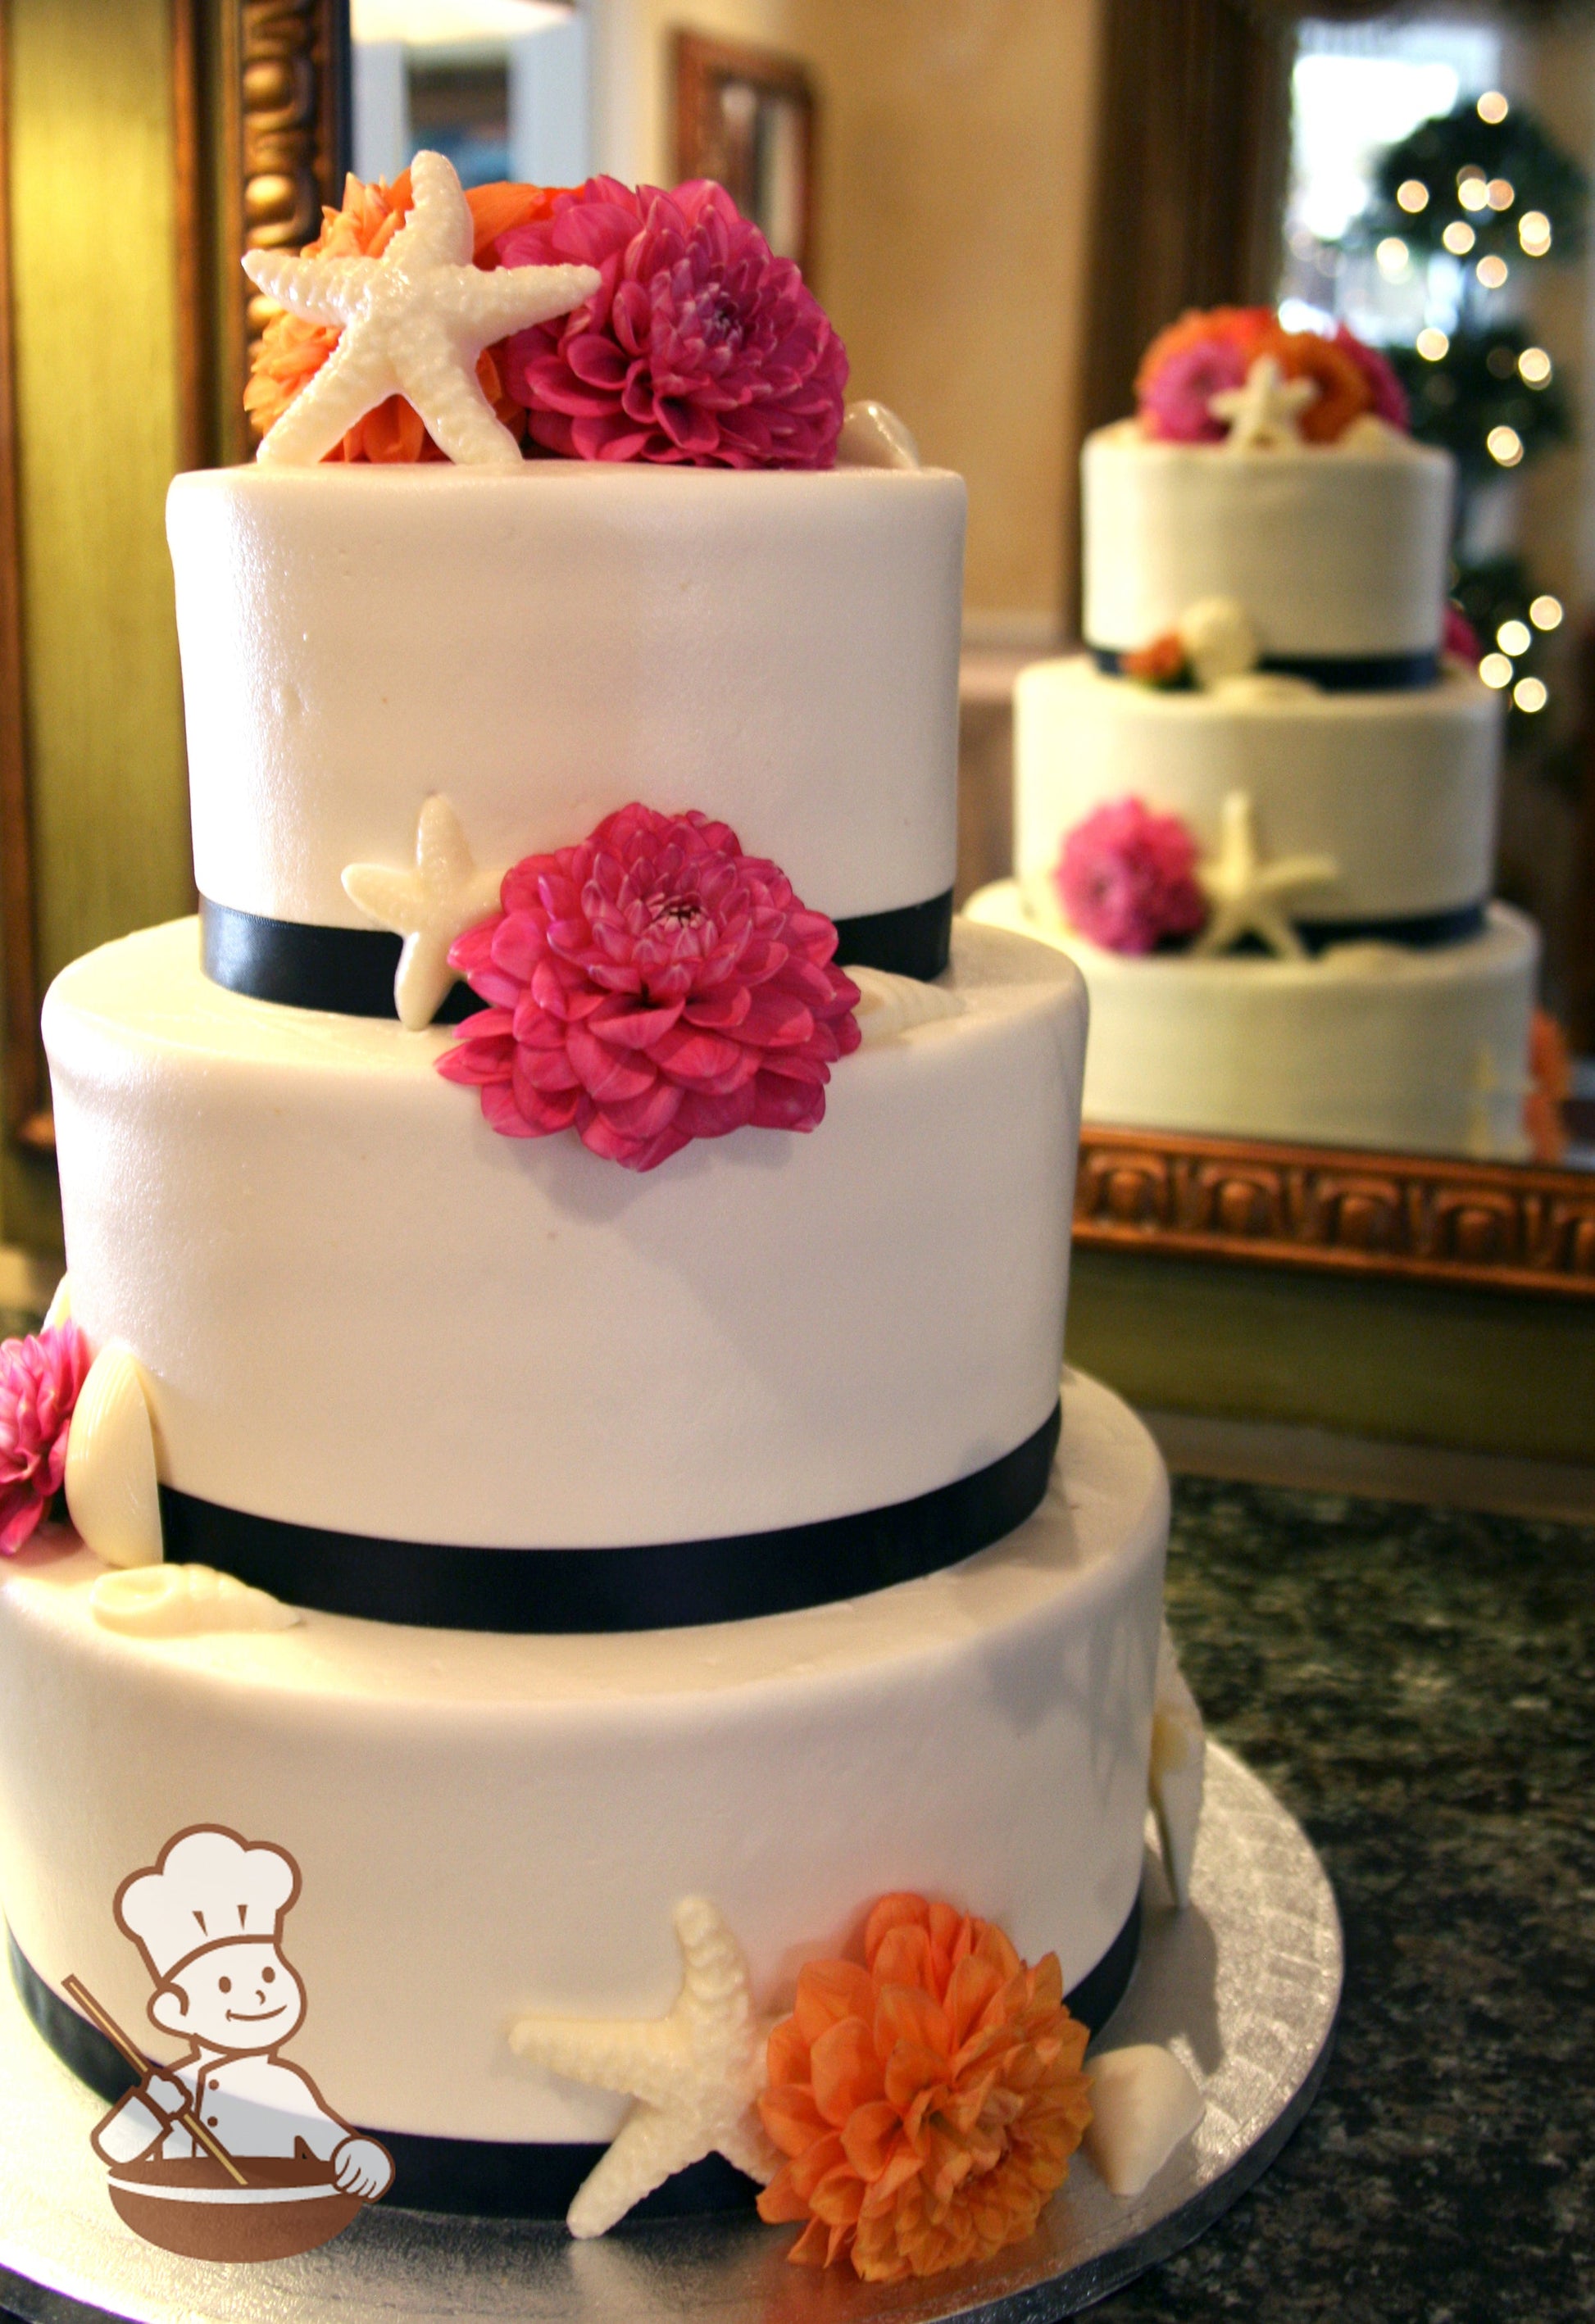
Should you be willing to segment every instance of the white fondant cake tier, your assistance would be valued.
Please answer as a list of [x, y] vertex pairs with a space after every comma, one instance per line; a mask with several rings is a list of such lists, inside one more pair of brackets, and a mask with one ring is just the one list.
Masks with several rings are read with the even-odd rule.
[[1051, 919], [1032, 918], [1016, 881], [983, 890], [966, 908], [979, 923], [1042, 935], [1077, 961], [1090, 991], [1091, 1024], [1084, 1090], [1084, 1117], [1106, 1124], [1514, 1159], [1527, 1155], [1522, 1120], [1538, 940], [1532, 923], [1502, 904], [1489, 906], [1485, 934], [1463, 943], [1424, 950], [1362, 943], [1335, 947], [1303, 963], [1255, 956], [1122, 955], [1102, 950]]
[[[32, 1549], [0, 1572], [0, 1903], [23, 1955], [58, 1991], [69, 1972], [164, 2056], [171, 2047], [147, 2027], [148, 1978], [110, 1911], [118, 1884], [184, 1827], [213, 1823], [290, 1850], [303, 1876], [284, 1941], [310, 2000], [294, 2053], [346, 2116], [375, 2129], [495, 2140], [606, 2140], [627, 2104], [518, 2061], [505, 2038], [518, 2012], [652, 2017], [670, 2009], [681, 1974], [670, 1918], [684, 1895], [710, 1897], [745, 1950], [761, 2005], [787, 2004], [802, 1959], [839, 1950], [875, 1896], [899, 1886], [945, 1897], [1001, 1923], [1027, 1959], [1056, 1950], [1067, 1987], [1095, 1966], [1126, 1922], [1139, 1884], [1168, 1502], [1162, 1464], [1141, 1425], [1100, 1386], [1067, 1376], [1062, 1455], [1047, 1501], [1016, 1535], [956, 1568], [844, 1604], [703, 1630], [601, 1637], [512, 1637], [394, 1628], [317, 1614], [274, 1634], [137, 1638], [102, 1628], [89, 1611], [97, 1560]], [[942, 1326], [976, 1378], [953, 1309]]]
[[167, 506], [183, 667], [197, 886], [212, 902], [269, 918], [345, 927], [371, 926], [340, 884], [351, 862], [410, 863], [421, 802], [434, 791], [449, 798], [477, 863], [494, 867], [583, 838], [605, 814], [633, 799], [672, 812], [694, 807], [732, 823], [748, 852], [777, 861], [806, 902], [836, 919], [919, 904], [951, 889], [954, 872], [956, 709], [965, 487], [948, 473], [852, 468], [804, 475], [545, 460], [508, 476], [443, 466], [231, 469], [180, 475]]
[[1265, 858], [1307, 854], [1332, 859], [1339, 876], [1303, 899], [1301, 909], [1315, 921], [1406, 918], [1474, 906], [1489, 894], [1492, 881], [1501, 699], [1459, 666], [1449, 666], [1437, 687], [1372, 694], [1287, 691], [1268, 677], [1234, 680], [1212, 692], [1163, 692], [1100, 673], [1087, 657], [1036, 663], [1019, 675], [1015, 696], [1016, 871], [1027, 885], [1054, 873], [1065, 836], [1097, 806], [1132, 796], [1187, 823], [1204, 854], [1218, 853], [1224, 798], [1238, 790], [1249, 796]]
[[1228, 447], [1155, 442], [1129, 420], [1093, 434], [1083, 450], [1084, 636], [1092, 646], [1120, 651], [1138, 650], [1166, 632], [1197, 601], [1216, 596], [1237, 600], [1251, 617], [1265, 657], [1348, 658], [1431, 652], [1439, 645], [1450, 538], [1452, 464], [1448, 456], [1389, 430], [1378, 431], [1378, 450], [1327, 445], [1231, 452]]
[[470, 1091], [434, 1070], [450, 1036], [244, 1000], [204, 979], [191, 920], [103, 946], [61, 973], [45, 1004], [74, 1316], [95, 1345], [125, 1342], [148, 1382], [162, 1481], [234, 1509], [364, 1536], [469, 1545], [582, 1548], [766, 1531], [896, 1503], [977, 1471], [1024, 1442], [1050, 1414], [1061, 1357], [1086, 1003], [1078, 974], [1052, 949], [986, 929], [959, 928], [949, 980], [962, 1010], [864, 1047], [833, 1068], [825, 1120], [808, 1136], [750, 1129], [692, 1146], [645, 1177], [596, 1158], [569, 1133], [531, 1141], [496, 1135]]

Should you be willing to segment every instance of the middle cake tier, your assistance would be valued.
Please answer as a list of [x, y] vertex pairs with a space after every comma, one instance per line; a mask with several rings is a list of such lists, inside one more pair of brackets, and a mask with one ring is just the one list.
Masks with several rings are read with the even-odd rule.
[[[124, 1342], [143, 1375], [176, 1552], [245, 1572], [241, 1520], [313, 1530], [292, 1551], [311, 1574], [352, 1554], [368, 1579], [409, 1545], [567, 1553], [770, 1536], [942, 1495], [928, 1523], [984, 1499], [984, 1539], [1016, 1524], [1043, 1489], [1056, 1408], [1086, 1009], [1081, 977], [1059, 952], [1003, 932], [961, 927], [928, 1020], [865, 1045], [833, 1068], [825, 1118], [809, 1136], [750, 1129], [696, 1144], [645, 1176], [602, 1162], [567, 1133], [530, 1141], [494, 1134], [472, 1093], [438, 1075], [450, 1034], [281, 1007], [232, 994], [204, 978], [192, 920], [103, 946], [62, 973], [46, 1003], [74, 1315], [96, 1346]], [[494, 1617], [498, 1559], [475, 1559], [476, 1627], [540, 1627]], [[302, 1600], [304, 1584], [268, 1560], [251, 1575]], [[455, 1618], [431, 1602], [408, 1618]]]

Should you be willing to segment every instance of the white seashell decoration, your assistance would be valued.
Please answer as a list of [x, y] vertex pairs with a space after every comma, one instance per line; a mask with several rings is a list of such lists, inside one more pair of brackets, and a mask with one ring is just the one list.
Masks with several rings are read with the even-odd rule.
[[848, 967], [843, 972], [859, 986], [862, 1000], [855, 1012], [863, 1045], [884, 1041], [924, 1025], [962, 1014], [965, 1005], [962, 996], [945, 986], [866, 967]]
[[1166, 1623], [1160, 1637], [1155, 1690], [1148, 1789], [1166, 1876], [1177, 1904], [1183, 1908], [1189, 1903], [1191, 1877], [1203, 1791], [1205, 1738], [1201, 1712], [1179, 1666]]
[[70, 1275], [63, 1272], [44, 1316], [41, 1329], [58, 1329], [70, 1319]]
[[860, 400], [847, 404], [836, 449], [837, 465], [914, 470], [922, 466], [917, 440], [904, 421], [887, 406], [872, 400]]
[[1106, 2052], [1087, 2061], [1093, 2119], [1083, 2140], [1089, 2156], [1111, 2194], [1127, 2199], [1140, 2194], [1176, 2149], [1199, 2126], [1206, 2104], [1191, 2074], [1168, 2049], [1144, 2043]]
[[147, 1397], [136, 1362], [128, 1349], [114, 1342], [102, 1349], [92, 1363], [72, 1414], [64, 1480], [68, 1508], [76, 1529], [88, 1546], [112, 1566], [131, 1567], [158, 1563], [164, 1554], [154, 1440]]
[[206, 1566], [160, 1563], [109, 1572], [97, 1578], [89, 1595], [93, 1618], [106, 1628], [128, 1635], [171, 1637], [223, 1632], [277, 1631], [300, 1623], [301, 1614], [266, 1592]]

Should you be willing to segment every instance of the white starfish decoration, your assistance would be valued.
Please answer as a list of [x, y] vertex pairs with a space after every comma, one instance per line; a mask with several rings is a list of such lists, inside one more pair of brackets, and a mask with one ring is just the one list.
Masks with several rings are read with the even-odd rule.
[[350, 899], [373, 919], [404, 937], [394, 984], [396, 1012], [406, 1029], [418, 1030], [427, 1028], [456, 980], [447, 954], [457, 936], [498, 909], [503, 869], [479, 869], [472, 856], [459, 819], [447, 798], [435, 793], [423, 802], [418, 823], [413, 872], [371, 863], [351, 863], [342, 872], [342, 883]]
[[1305, 949], [1290, 919], [1287, 907], [1303, 891], [1334, 881], [1339, 867], [1333, 859], [1323, 856], [1293, 856], [1265, 864], [1258, 848], [1252, 802], [1247, 792], [1229, 792], [1222, 804], [1221, 847], [1217, 856], [1198, 863], [1195, 875], [1210, 904], [1210, 918], [1192, 949], [1201, 955], [1224, 952], [1247, 935], [1256, 935], [1274, 954], [1291, 959], [1305, 958]]
[[1233, 451], [1288, 447], [1302, 440], [1298, 417], [1318, 396], [1317, 383], [1308, 379], [1286, 380], [1277, 358], [1265, 354], [1253, 360], [1242, 388], [1219, 391], [1208, 399], [1208, 408], [1214, 417], [1230, 423], [1225, 448]]
[[254, 250], [242, 263], [255, 287], [307, 319], [341, 331], [338, 345], [265, 436], [256, 455], [260, 462], [312, 466], [335, 447], [344, 432], [394, 392], [407, 397], [438, 447], [456, 463], [519, 467], [522, 454], [482, 391], [475, 368], [480, 351], [513, 332], [570, 310], [598, 289], [597, 272], [579, 266], [479, 269], [473, 264], [473, 218], [454, 166], [442, 155], [422, 151], [410, 164], [415, 206], [380, 258], [305, 256]]
[[580, 2239], [602, 2235], [669, 2176], [713, 2151], [764, 2184], [772, 2177], [779, 2159], [763, 2129], [755, 2103], [767, 2078], [766, 2052], [770, 2024], [753, 2010], [746, 1965], [737, 1942], [717, 1907], [703, 1897], [687, 1897], [678, 1905], [673, 1918], [684, 1963], [680, 1996], [668, 2015], [658, 2020], [575, 2020], [533, 2014], [518, 2019], [509, 2031], [510, 2046], [519, 2056], [578, 2082], [633, 2096], [636, 2100], [614, 2141], [578, 2191], [567, 2215], [570, 2231]]

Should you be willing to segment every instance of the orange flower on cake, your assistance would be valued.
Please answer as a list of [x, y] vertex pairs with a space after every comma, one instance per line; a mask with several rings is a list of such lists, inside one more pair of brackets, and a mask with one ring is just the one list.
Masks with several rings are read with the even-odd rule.
[[758, 2103], [766, 2131], [785, 2160], [758, 2203], [766, 2221], [806, 2223], [788, 2256], [798, 2263], [825, 2266], [847, 2255], [859, 2277], [881, 2282], [927, 2275], [989, 2256], [1031, 2233], [1091, 2121], [1088, 2079], [1081, 2070], [1089, 2034], [1065, 2009], [1057, 1956], [1026, 1965], [997, 1926], [915, 1895], [882, 1897], [865, 1923], [863, 1965], [839, 1960], [807, 1964], [799, 1976], [793, 2015], [773, 2027], [768, 2047], [769, 2082]]
[[[266, 434], [331, 355], [340, 333], [287, 311], [273, 315], [255, 348], [243, 401], [258, 436]], [[408, 169], [392, 183], [364, 184], [351, 173], [346, 177], [343, 208], [324, 209], [322, 233], [304, 248], [307, 256], [380, 258], [414, 204]], [[407, 399], [393, 394], [346, 432], [329, 461], [409, 464], [444, 457]], [[474, 226], [474, 263], [487, 272], [498, 264], [495, 244], [500, 235], [546, 217], [561, 190], [503, 182], [466, 189]], [[498, 349], [487, 348], [477, 361], [477, 377], [498, 419], [521, 440], [528, 421], [524, 407], [505, 394]]]

